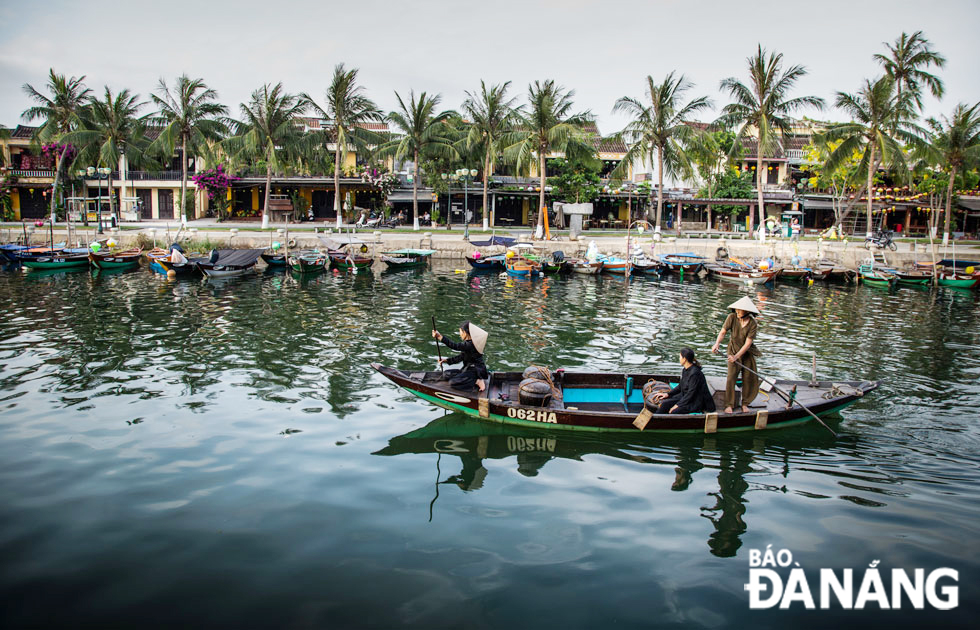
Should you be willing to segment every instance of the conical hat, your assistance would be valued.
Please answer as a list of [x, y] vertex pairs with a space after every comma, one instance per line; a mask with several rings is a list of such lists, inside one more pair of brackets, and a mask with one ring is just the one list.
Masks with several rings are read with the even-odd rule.
[[730, 309], [737, 309], [746, 311], [758, 315], [759, 311], [750, 298], [747, 297], [743, 297], [729, 306]]
[[473, 343], [478, 352], [482, 353], [483, 355], [488, 337], [488, 333], [471, 322], [469, 326], [469, 332]]

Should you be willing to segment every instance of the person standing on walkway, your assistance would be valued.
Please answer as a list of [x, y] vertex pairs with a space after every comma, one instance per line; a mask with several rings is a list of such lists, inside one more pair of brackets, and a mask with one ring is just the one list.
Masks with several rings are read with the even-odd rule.
[[[750, 411], [748, 406], [758, 394], [760, 385], [756, 372], [756, 357], [762, 355], [754, 343], [759, 325], [754, 318], [760, 313], [750, 298], [744, 297], [729, 306], [732, 311], [727, 317], [712, 349], [712, 353], [717, 353], [726, 334], [730, 332], [727, 354], [728, 367], [725, 400], [725, 413], [732, 413], [735, 405], [735, 388], [740, 372], [742, 377], [741, 400], [741, 410], [746, 413]], [[748, 369], [743, 370], [742, 366]]]

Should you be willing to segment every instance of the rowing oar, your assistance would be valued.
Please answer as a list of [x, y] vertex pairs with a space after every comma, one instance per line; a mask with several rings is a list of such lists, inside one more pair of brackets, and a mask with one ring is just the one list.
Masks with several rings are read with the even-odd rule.
[[[444, 373], [444, 368], [442, 363], [441, 350], [440, 342], [438, 337], [436, 337], [437, 350], [438, 354], [439, 361], [440, 371]], [[436, 328], [435, 319], [432, 315], [432, 331], [438, 330]]]
[[796, 399], [795, 396], [790, 396], [789, 394], [775, 386], [774, 381], [763, 376], [736, 360], [734, 363], [742, 368], [742, 369], [755, 375], [763, 381], [769, 383], [772, 389], [784, 397], [790, 404], [796, 403], [819, 423], [836, 437], [837, 433], [825, 423], [811, 410]]

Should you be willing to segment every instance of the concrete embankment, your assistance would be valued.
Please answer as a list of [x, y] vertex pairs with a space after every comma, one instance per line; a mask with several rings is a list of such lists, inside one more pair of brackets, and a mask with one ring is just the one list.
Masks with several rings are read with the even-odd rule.
[[[786, 239], [770, 240], [765, 243], [743, 238], [707, 238], [666, 236], [655, 245], [649, 232], [638, 236], [633, 234], [631, 248], [641, 247], [644, 252], [660, 254], [691, 252], [714, 260], [720, 248], [725, 248], [730, 256], [747, 259], [772, 256], [785, 263], [797, 255], [806, 261], [827, 257], [853, 268], [872, 256], [859, 238], [853, 241], [809, 241], [791, 242]], [[404, 248], [430, 248], [436, 250], [433, 258], [451, 260], [460, 259], [478, 249], [485, 253], [504, 248], [478, 248], [458, 234], [430, 230], [410, 233], [361, 231], [354, 236], [366, 242], [371, 253]], [[268, 248], [274, 240], [285, 241], [284, 234], [272, 229], [265, 232], [194, 229], [182, 232], [181, 241], [192, 248], [199, 246], [241, 248]], [[627, 251], [627, 241], [624, 235], [612, 236], [586, 233], [573, 242], [564, 237], [560, 240], [535, 242], [535, 246], [544, 252], [561, 250], [568, 258], [583, 254], [593, 240], [602, 253], [624, 255]], [[101, 238], [115, 238], [121, 246], [147, 245], [154, 242], [162, 247], [176, 231], [123, 229], [108, 231]], [[933, 253], [927, 240], [898, 242], [898, 251], [883, 251], [887, 264], [901, 266], [914, 261], [932, 261]], [[289, 231], [290, 248], [305, 249], [324, 246], [323, 238], [339, 238], [336, 232], [301, 230]], [[955, 253], [957, 258], [965, 260], [980, 260], [980, 248], [960, 246]], [[490, 234], [475, 229], [469, 234], [472, 241], [488, 240]], [[50, 237], [39, 230], [32, 237], [32, 243], [47, 244]], [[950, 258], [954, 252], [936, 244], [936, 258]], [[54, 242], [64, 242], [68, 235], [64, 228], [55, 228]], [[72, 235], [84, 243], [94, 237], [94, 230]], [[20, 236], [11, 232], [12, 239]]]

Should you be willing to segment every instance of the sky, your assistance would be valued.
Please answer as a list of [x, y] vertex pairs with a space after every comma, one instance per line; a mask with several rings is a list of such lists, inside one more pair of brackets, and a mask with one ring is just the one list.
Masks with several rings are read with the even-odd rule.
[[[759, 45], [784, 54], [786, 64], [802, 64], [809, 70], [794, 94], [821, 96], [831, 105], [837, 91], [856, 92], [863, 81], [882, 72], [871, 56], [904, 32], [921, 30], [948, 62], [940, 72], [948, 90], [943, 100], [925, 99], [926, 116], [948, 114], [957, 102], [980, 102], [980, 36], [980, 0], [779, 1], [640, 0], [500, 0], [478, 3], [425, 0], [390, 2], [371, 0], [301, 2], [282, 0], [271, 2], [101, 0], [28, 2], [0, 0], [0, 125], [15, 126], [30, 103], [21, 88], [26, 82], [42, 90], [49, 68], [70, 76], [83, 76], [93, 91], [127, 88], [147, 99], [162, 77], [170, 82], [182, 73], [205, 79], [235, 116], [252, 91], [265, 83], [282, 82], [289, 92], [306, 92], [321, 100], [336, 63], [360, 69], [360, 80], [384, 112], [396, 108], [395, 91], [441, 93], [443, 109], [458, 109], [469, 91], [478, 91], [481, 78], [488, 83], [512, 82], [511, 93], [524, 102], [530, 81], [552, 79], [575, 92], [576, 110], [594, 113], [603, 134], [618, 131], [627, 121], [611, 112], [617, 97], [642, 97], [647, 74], [659, 82], [672, 70], [686, 75], [695, 85], [689, 96], [710, 96], [717, 112], [728, 100], [717, 86], [724, 77], [746, 78], [746, 59]], [[841, 115], [830, 107], [825, 112], [803, 112], [818, 119], [841, 120]]]

